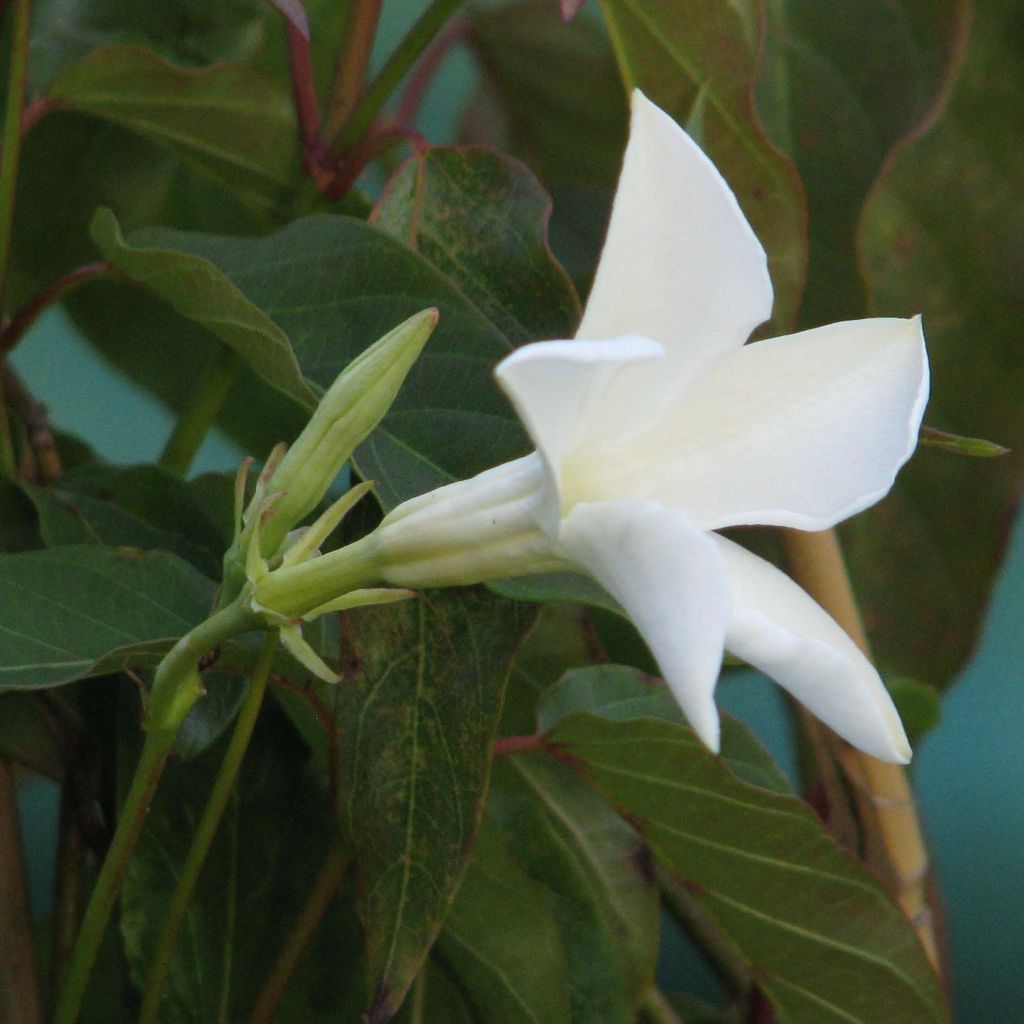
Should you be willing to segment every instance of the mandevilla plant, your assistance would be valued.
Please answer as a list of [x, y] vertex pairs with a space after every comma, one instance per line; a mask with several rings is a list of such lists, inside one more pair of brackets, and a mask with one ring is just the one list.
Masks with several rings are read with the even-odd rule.
[[[4, 9], [7, 89], [0, 168], [0, 503], [0, 1019], [16, 1024], [52, 1022], [407, 1024], [939, 1023], [951, 1019], [929, 863], [904, 765], [938, 714], [938, 692], [969, 654], [1005, 540], [991, 523], [1017, 499], [1021, 463], [992, 443], [960, 432], [1014, 438], [1021, 412], [993, 399], [1022, 365], [1017, 350], [988, 363], [969, 348], [982, 307], [994, 341], [1024, 313], [1005, 270], [1017, 243], [985, 206], [937, 198], [999, 174], [976, 147], [973, 175], [951, 180], [943, 133], [988, 131], [971, 113], [985, 56], [1009, 13], [997, 0], [979, 0], [965, 63], [966, 0], [920, 5], [903, 21], [882, 4], [523, 0], [383, 5], [381, 0], [238, 0], [229, 4], [13, 0]], [[175, 428], [153, 465], [112, 465], [57, 428], [19, 369], [18, 344], [55, 304], [87, 344], [175, 412]], [[786, 689], [798, 756], [793, 779], [713, 697], [747, 665]], [[29, 908], [14, 791], [29, 772], [51, 777], [61, 790], [52, 901]], [[195, 454], [216, 426], [263, 463], [195, 475]], [[685, 992], [675, 955], [684, 936], [722, 984]], [[444, 93], [444, 122], [420, 116], [424, 100]], [[449, 56], [470, 54], [475, 72], [452, 77]], [[406, 18], [393, 47], [378, 30]]]

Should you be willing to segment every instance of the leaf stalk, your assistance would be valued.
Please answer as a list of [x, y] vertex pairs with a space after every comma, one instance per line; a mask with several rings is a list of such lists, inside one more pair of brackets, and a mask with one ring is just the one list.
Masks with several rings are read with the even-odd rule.
[[211, 357], [200, 384], [179, 416], [159, 460], [159, 465], [178, 477], [185, 477], [208, 431], [213, 424], [241, 368], [241, 359], [228, 345], [220, 345]]

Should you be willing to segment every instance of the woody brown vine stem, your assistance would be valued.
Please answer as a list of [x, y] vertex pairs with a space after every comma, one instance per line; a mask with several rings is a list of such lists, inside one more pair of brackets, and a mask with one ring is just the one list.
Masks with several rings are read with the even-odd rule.
[[[867, 850], [869, 864], [882, 872], [903, 911], [908, 915], [937, 974], [942, 970], [932, 912], [927, 899], [929, 860], [914, 798], [904, 767], [880, 761], [851, 747], [824, 727], [819, 725], [818, 746], [821, 756], [833, 755], [852, 786], [860, 821], [878, 850]], [[792, 576], [839, 624], [870, 658], [867, 639], [836, 531], [808, 532], [782, 529], [781, 533]]]

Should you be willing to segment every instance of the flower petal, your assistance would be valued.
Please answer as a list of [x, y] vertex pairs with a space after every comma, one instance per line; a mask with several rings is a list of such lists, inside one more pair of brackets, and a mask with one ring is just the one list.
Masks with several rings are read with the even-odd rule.
[[878, 318], [834, 324], [791, 336], [754, 343], [719, 360], [682, 395], [656, 428], [597, 455], [589, 452], [586, 466], [577, 459], [572, 471], [587, 481], [583, 486], [595, 501], [626, 493], [683, 508], [697, 525], [710, 530], [738, 524], [780, 525], [809, 530], [823, 530], [873, 504], [888, 492], [900, 467], [914, 451], [928, 392], [928, 367], [920, 319]]
[[743, 344], [753, 329], [771, 316], [773, 294], [765, 254], [722, 175], [691, 138], [664, 112], [634, 89], [630, 135], [600, 262], [577, 338], [610, 338], [633, 332], [665, 344], [674, 367], [689, 375], [700, 365]]
[[720, 668], [730, 605], [723, 561], [713, 537], [695, 528], [681, 512], [647, 501], [629, 501], [577, 505], [563, 522], [559, 541], [566, 556], [597, 580], [623, 606], [646, 641], [687, 718], [704, 743], [716, 752], [719, 745], [719, 721], [713, 695]]
[[732, 616], [726, 637], [726, 649], [772, 678], [847, 741], [878, 759], [907, 764], [912, 752], [895, 707], [876, 670], [846, 633], [807, 593], [778, 569], [725, 538], [716, 538], [727, 567], [732, 603]]
[[621, 394], [612, 385], [623, 370], [633, 365], [663, 358], [664, 350], [660, 344], [640, 336], [624, 336], [610, 340], [540, 342], [521, 347], [503, 360], [496, 368], [495, 374], [538, 448], [556, 485], [560, 477], [562, 460], [575, 444], [585, 439], [589, 446], [599, 451], [614, 433], [616, 423], [636, 420], [637, 414], [621, 405]]

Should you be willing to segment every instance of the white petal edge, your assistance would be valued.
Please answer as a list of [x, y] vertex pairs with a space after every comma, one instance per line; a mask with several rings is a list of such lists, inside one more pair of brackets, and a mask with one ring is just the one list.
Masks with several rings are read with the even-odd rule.
[[893, 702], [874, 667], [840, 626], [799, 586], [774, 566], [725, 538], [715, 536], [726, 565], [733, 609], [726, 637], [726, 649], [770, 677], [849, 743], [882, 761], [909, 763], [911, 748]]
[[630, 134], [601, 258], [577, 337], [582, 339], [609, 338], [635, 332], [665, 344], [674, 367], [683, 374], [744, 343], [753, 329], [771, 316], [773, 292], [764, 251], [724, 178], [700, 148], [673, 119], [639, 91], [633, 90]]
[[614, 384], [622, 371], [634, 365], [664, 359], [664, 346], [643, 336], [626, 335], [607, 340], [539, 342], [521, 347], [498, 364], [494, 375], [512, 403], [548, 467], [553, 485], [559, 487], [562, 461], [574, 447], [582, 444], [598, 453], [619, 430], [619, 419], [633, 423], [642, 418], [643, 409], [621, 408]]
[[648, 645], [683, 712], [702, 741], [715, 753], [720, 747], [720, 722], [713, 695], [721, 665], [729, 607], [724, 561], [712, 536], [695, 528], [681, 512], [646, 500], [577, 505], [563, 521], [559, 542], [565, 555], [604, 587], [622, 605]]
[[608, 450], [604, 458], [573, 469], [588, 479], [587, 488], [597, 501], [625, 492], [683, 508], [700, 528], [715, 529], [744, 524], [785, 526], [807, 530], [824, 530], [875, 503], [890, 490], [897, 473], [916, 448], [920, 424], [928, 397], [929, 373], [920, 319], [877, 318], [839, 323], [752, 344], [719, 360], [681, 395], [656, 428]]

